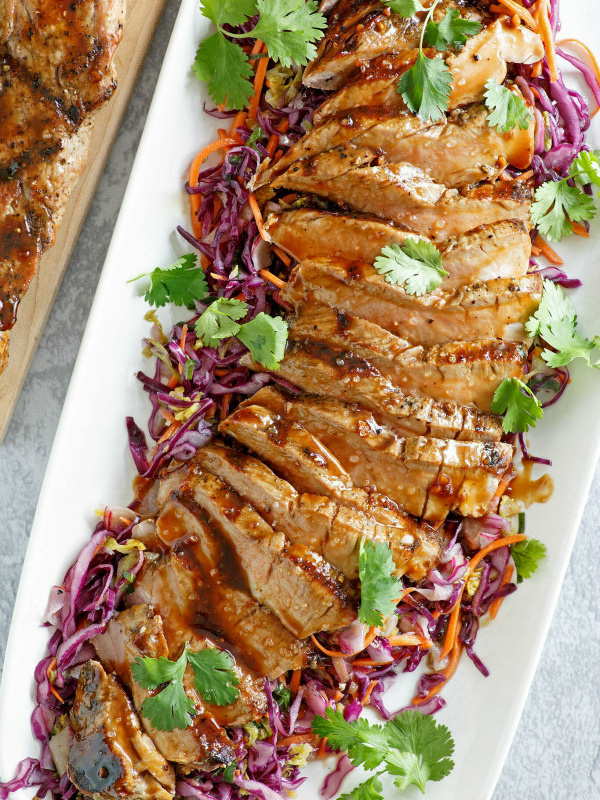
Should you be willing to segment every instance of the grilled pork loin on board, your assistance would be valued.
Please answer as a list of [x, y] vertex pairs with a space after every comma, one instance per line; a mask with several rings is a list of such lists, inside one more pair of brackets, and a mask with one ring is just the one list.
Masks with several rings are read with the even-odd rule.
[[7, 363], [9, 332], [15, 323], [18, 305], [36, 272], [41, 254], [52, 243], [69, 195], [86, 163], [93, 112], [111, 96], [116, 86], [113, 59], [122, 35], [125, 10], [124, 0], [82, 0], [72, 3], [53, 0], [0, 0], [0, 372]]

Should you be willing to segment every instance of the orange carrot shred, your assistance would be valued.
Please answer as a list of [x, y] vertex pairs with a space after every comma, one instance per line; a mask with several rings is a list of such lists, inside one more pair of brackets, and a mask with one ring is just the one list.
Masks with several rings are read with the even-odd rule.
[[280, 739], [277, 743], [278, 746], [287, 746], [295, 744], [310, 744], [316, 748], [321, 742], [320, 738], [315, 734], [311, 732], [307, 732], [309, 733], [297, 734]]
[[533, 30], [537, 32], [538, 30], [538, 24], [530, 12], [521, 5], [515, 0], [498, 0], [499, 5], [504, 6], [504, 13], [506, 13], [506, 9], [516, 15]]
[[367, 705], [371, 694], [375, 686], [377, 685], [378, 681], [372, 680], [369, 685], [361, 702], [361, 705]]
[[432, 687], [424, 697], [414, 697], [412, 701], [413, 705], [421, 705], [425, 703], [441, 691], [454, 674], [460, 661], [463, 647], [462, 642], [457, 641], [455, 646], [451, 652], [448, 664], [441, 674], [444, 674], [444, 681], [439, 683]]
[[268, 281], [279, 288], [285, 288], [286, 282], [276, 276], [267, 269], [262, 269], [257, 272], [264, 279]]
[[573, 232], [577, 235], [587, 238], [589, 238], [589, 233], [585, 227], [581, 223], [571, 221], [571, 225], [572, 223]]
[[562, 259], [550, 246], [539, 234], [537, 234], [534, 243], [539, 250], [552, 264], [559, 266], [564, 263]]
[[[195, 187], [198, 183], [198, 176], [201, 167], [205, 160], [214, 152], [220, 149], [234, 146], [239, 143], [231, 138], [222, 138], [212, 143], [199, 152], [193, 160], [189, 172], [188, 182], [190, 187]], [[200, 194], [189, 194], [191, 210], [191, 217], [194, 236], [199, 237], [202, 235], [202, 230], [198, 221], [197, 217], [202, 201]]]
[[176, 421], [170, 425], [160, 438], [158, 443], [161, 443], [172, 437], [174, 435], [181, 425], [181, 422]]
[[249, 204], [255, 218], [256, 223], [260, 234], [262, 238], [266, 241], [271, 242], [270, 238], [266, 232], [264, 228], [262, 216], [257, 202], [255, 197], [253, 193], [250, 193], [248, 200]]
[[301, 676], [301, 669], [295, 669], [293, 673], [292, 677], [290, 681], [290, 689], [293, 694], [297, 693], [300, 684]]
[[[553, 31], [550, 22], [548, 0], [538, 0], [536, 8], [536, 15], [540, 36], [544, 45], [547, 63], [551, 82], [556, 82], [558, 78], [558, 72]], [[507, 0], [502, 1], [507, 3]]]
[[[259, 60], [254, 79], [254, 94], [250, 102], [248, 114], [248, 118], [252, 120], [256, 119], [262, 92], [262, 90], [269, 62], [269, 58], [266, 57]], [[265, 48], [263, 45], [260, 52], [264, 52]]]
[[314, 635], [310, 636], [316, 646], [323, 652], [331, 657], [347, 658], [351, 658], [358, 655], [372, 643], [377, 634], [377, 626], [372, 626], [366, 635], [364, 645], [362, 649], [350, 654], [339, 651], [328, 650], [318, 641]]
[[462, 589], [451, 612], [443, 648], [439, 658], [441, 660], [449, 655], [455, 645], [458, 636], [462, 596], [468, 579], [481, 560], [494, 550], [500, 547], [508, 546], [527, 539], [526, 535], [520, 534], [517, 534], [506, 537], [502, 537], [491, 542], [478, 552], [470, 561], [464, 576], [464, 580]]
[[[491, 619], [495, 619], [496, 616], [502, 603], [505, 598], [503, 597], [497, 598], [491, 603], [489, 611], [489, 615]], [[502, 587], [509, 583], [512, 577], [514, 570], [513, 565], [509, 564], [506, 569], [500, 585]]]
[[292, 260], [289, 255], [278, 246], [273, 246], [273, 250], [277, 256], [281, 259], [286, 266], [291, 266]]

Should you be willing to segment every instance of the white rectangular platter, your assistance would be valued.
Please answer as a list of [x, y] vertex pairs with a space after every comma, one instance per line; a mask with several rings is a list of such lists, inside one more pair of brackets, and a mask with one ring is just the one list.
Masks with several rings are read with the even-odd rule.
[[[33, 669], [45, 652], [48, 631], [40, 627], [50, 587], [61, 581], [65, 571], [88, 538], [95, 523], [94, 511], [106, 504], [123, 505], [130, 501], [134, 468], [128, 453], [124, 419], [130, 413], [143, 423], [148, 413], [145, 397], [133, 375], [145, 366], [140, 341], [147, 333], [146, 306], [127, 279], [168, 262], [188, 250], [174, 232], [176, 225], [189, 220], [183, 185], [193, 155], [213, 138], [216, 122], [202, 112], [203, 89], [189, 70], [198, 41], [208, 32], [196, 0], [183, 0], [84, 336], [51, 455], [36, 514], [15, 609], [0, 692], [0, 777], [9, 779], [21, 757], [39, 754], [28, 723], [33, 706]], [[548, 557], [536, 575], [507, 600], [494, 624], [481, 631], [476, 648], [492, 674], [485, 680], [466, 658], [444, 693], [449, 705], [437, 717], [451, 729], [456, 743], [456, 768], [448, 779], [428, 786], [427, 800], [489, 800], [516, 729], [556, 603], [600, 449], [600, 374], [579, 365], [572, 370], [573, 381], [561, 402], [551, 408], [530, 441], [533, 452], [554, 459], [555, 494], [547, 505], [535, 507], [527, 515], [527, 533], [547, 542]], [[570, 274], [584, 280], [586, 288], [574, 294], [583, 333], [597, 333], [600, 283], [596, 266], [600, 259], [600, 225], [587, 241], [575, 236], [560, 248]], [[579, 36], [600, 53], [600, 8], [586, 0], [563, 0], [563, 36]], [[387, 696], [390, 709], [400, 708], [414, 694], [415, 676], [401, 674]], [[320, 764], [308, 768], [309, 779], [298, 792], [298, 800], [316, 799], [325, 768]], [[595, 120], [588, 138], [591, 148], [600, 147], [600, 125]], [[420, 796], [415, 789], [401, 796], [410, 798]], [[580, 588], [592, 594], [593, 586]]]

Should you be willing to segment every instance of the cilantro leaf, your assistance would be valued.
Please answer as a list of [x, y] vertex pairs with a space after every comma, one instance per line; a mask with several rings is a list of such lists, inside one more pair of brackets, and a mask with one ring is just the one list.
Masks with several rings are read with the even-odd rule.
[[430, 20], [426, 28], [424, 40], [427, 45], [442, 51], [451, 48], [455, 48], [465, 44], [468, 38], [476, 34], [481, 30], [482, 26], [479, 22], [462, 18], [458, 9], [454, 8], [447, 11], [440, 23]]
[[416, 13], [426, 10], [421, 3], [420, 0], [384, 0], [384, 4], [390, 8], [395, 13], [405, 18], [410, 18]]
[[500, 132], [507, 132], [517, 127], [522, 130], [526, 130], [533, 120], [533, 115], [522, 97], [515, 92], [491, 78], [487, 82], [485, 86], [486, 90], [484, 94], [486, 107], [490, 112], [487, 117], [489, 126], [494, 127]]
[[257, 0], [257, 8], [260, 15], [257, 24], [249, 35], [265, 42], [270, 57], [286, 68], [294, 63], [303, 66], [316, 56], [316, 48], [314, 42], [320, 40], [327, 25], [327, 20], [318, 10], [318, 3], [314, 0]]
[[439, 58], [430, 59], [420, 50], [415, 63], [410, 69], [403, 73], [398, 82], [397, 90], [402, 96], [408, 108], [424, 120], [430, 119], [434, 122], [441, 120], [448, 108], [448, 104], [452, 83], [452, 76], [443, 59]]
[[[451, 757], [454, 751], [454, 743], [447, 728], [435, 722], [433, 718], [414, 711], [405, 711], [383, 725], [372, 725], [362, 718], [352, 723], [345, 722], [342, 712], [327, 709], [324, 716], [315, 716], [312, 722], [312, 729], [318, 735], [326, 738], [332, 748], [347, 752], [353, 764], [373, 770], [383, 764], [388, 772], [395, 776], [395, 783], [401, 790], [412, 784], [424, 791], [425, 783], [429, 780], [439, 781], [451, 772], [454, 766]], [[378, 779], [379, 775], [375, 775], [345, 796], [349, 800], [380, 800], [382, 793], [381, 784]]]
[[339, 795], [338, 800], [384, 800], [383, 793], [383, 788], [378, 774], [373, 776], [357, 786], [350, 792]]
[[203, 15], [215, 23], [218, 27], [224, 24], [228, 24], [232, 26], [237, 26], [243, 24], [256, 13], [256, 4], [255, 0], [202, 0], [201, 4], [201, 10]]
[[199, 80], [207, 82], [210, 96], [217, 105], [223, 105], [227, 110], [241, 109], [247, 105], [254, 92], [253, 84], [249, 79], [253, 74], [252, 68], [244, 52], [240, 46], [226, 38], [221, 32], [216, 33], [202, 41], [197, 49], [192, 69]]
[[166, 658], [137, 657], [131, 664], [131, 671], [134, 679], [145, 689], [155, 689], [162, 684], [168, 684], [156, 694], [145, 699], [141, 707], [143, 715], [159, 730], [170, 731], [176, 728], [187, 728], [191, 723], [195, 706], [193, 701], [186, 695], [183, 685], [183, 679], [187, 662], [187, 647], [178, 660], [173, 662]]
[[425, 784], [428, 780], [439, 781], [452, 771], [454, 764], [451, 758], [454, 751], [454, 743], [447, 727], [438, 723], [430, 716], [414, 711], [407, 711], [397, 716], [386, 725], [391, 750], [386, 760], [388, 772], [396, 776], [395, 785], [402, 790], [411, 784], [416, 786], [424, 793]]
[[131, 670], [134, 680], [144, 689], [155, 689], [161, 684], [169, 682], [173, 680], [181, 680], [185, 671], [186, 661], [185, 653], [176, 661], [172, 661], [164, 657], [155, 658], [149, 657], [138, 657], [131, 664]]
[[600, 188], [600, 151], [581, 151], [571, 166], [569, 175], [582, 185], [594, 184]]
[[218, 347], [221, 339], [237, 336], [242, 326], [236, 321], [246, 316], [249, 307], [244, 301], [220, 297], [211, 304], [198, 319], [195, 324], [195, 332], [201, 344], [208, 347]]
[[165, 267], [155, 269], [149, 273], [144, 273], [127, 282], [136, 281], [144, 277], [149, 277], [150, 284], [144, 295], [146, 302], [157, 307], [165, 306], [167, 302], [180, 306], [191, 306], [197, 300], [202, 300], [208, 296], [208, 287], [204, 273], [201, 267], [196, 266], [197, 258], [195, 254], [186, 254], [172, 264]]
[[546, 349], [542, 353], [542, 358], [552, 367], [564, 366], [577, 357], [584, 358], [587, 364], [591, 366], [591, 354], [598, 345], [597, 337], [591, 341], [582, 336], [576, 329], [577, 325], [577, 316], [573, 303], [564, 293], [560, 287], [549, 280], [545, 280], [543, 293], [540, 305], [535, 313], [526, 323], [526, 331], [532, 336], [538, 336], [558, 352]]
[[394, 576], [395, 566], [389, 545], [384, 542], [365, 541], [364, 537], [360, 541], [359, 556], [359, 576], [361, 587], [361, 601], [358, 616], [360, 621], [371, 626], [382, 624], [384, 616], [389, 616], [394, 610], [403, 588], [402, 582]]
[[557, 182], [548, 181], [539, 186], [535, 193], [535, 201], [532, 206], [532, 222], [537, 228], [541, 235], [554, 242], [560, 242], [564, 236], [569, 235], [573, 232], [572, 222], [582, 222], [592, 220], [596, 213], [596, 207], [592, 198], [577, 186], [570, 186], [565, 178]]
[[516, 543], [510, 547], [511, 555], [515, 564], [517, 576], [517, 582], [520, 583], [525, 579], [529, 578], [536, 572], [540, 561], [546, 557], [547, 550], [545, 545], [540, 541], [536, 539], [529, 539]]
[[420, 296], [437, 288], [448, 273], [443, 267], [441, 255], [435, 246], [426, 240], [409, 239], [401, 246], [394, 244], [384, 247], [374, 263], [374, 267], [378, 273], [384, 275], [386, 280], [391, 283], [403, 286], [407, 294]]
[[334, 749], [347, 752], [350, 759], [355, 766], [363, 766], [367, 769], [373, 769], [379, 766], [386, 757], [389, 747], [385, 730], [381, 725], [371, 725], [364, 717], [350, 723], [346, 721], [341, 711], [328, 708], [323, 716], [315, 716], [312, 723], [312, 729], [320, 737], [326, 737], [330, 746]]
[[194, 672], [196, 689], [209, 704], [224, 706], [235, 702], [239, 695], [239, 680], [234, 670], [234, 660], [228, 652], [209, 648], [196, 652], [188, 651], [188, 661]]
[[195, 709], [194, 703], [185, 693], [182, 682], [174, 680], [157, 694], [144, 700], [141, 707], [142, 713], [156, 729], [164, 731], [171, 731], [177, 728], [185, 729], [192, 723], [192, 715]]
[[270, 370], [278, 370], [279, 363], [284, 356], [288, 332], [287, 323], [280, 317], [271, 317], [262, 311], [250, 321], [242, 325], [237, 334], [238, 338], [249, 350], [253, 360]]
[[502, 423], [504, 433], [526, 432], [530, 426], [535, 426], [538, 419], [543, 418], [543, 410], [540, 402], [535, 396], [529, 387], [518, 378], [505, 378], [496, 390], [490, 408], [494, 414], [505, 414]]

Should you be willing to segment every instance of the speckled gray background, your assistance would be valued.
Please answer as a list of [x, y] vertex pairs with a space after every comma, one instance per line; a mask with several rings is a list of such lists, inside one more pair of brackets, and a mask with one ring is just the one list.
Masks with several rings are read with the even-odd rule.
[[[81, 337], [159, 71], [179, 4], [178, 0], [169, 0], [120, 132], [63, 283], [5, 441], [0, 452], [0, 666], [3, 661], [10, 618], [28, 535], [49, 453]], [[600, 471], [596, 475], [557, 610], [526, 708], [499, 782], [492, 800], [600, 800], [600, 648], [599, 605], [589, 586], [599, 584], [598, 563]], [[579, 586], [586, 587], [586, 602], [581, 601]]]

